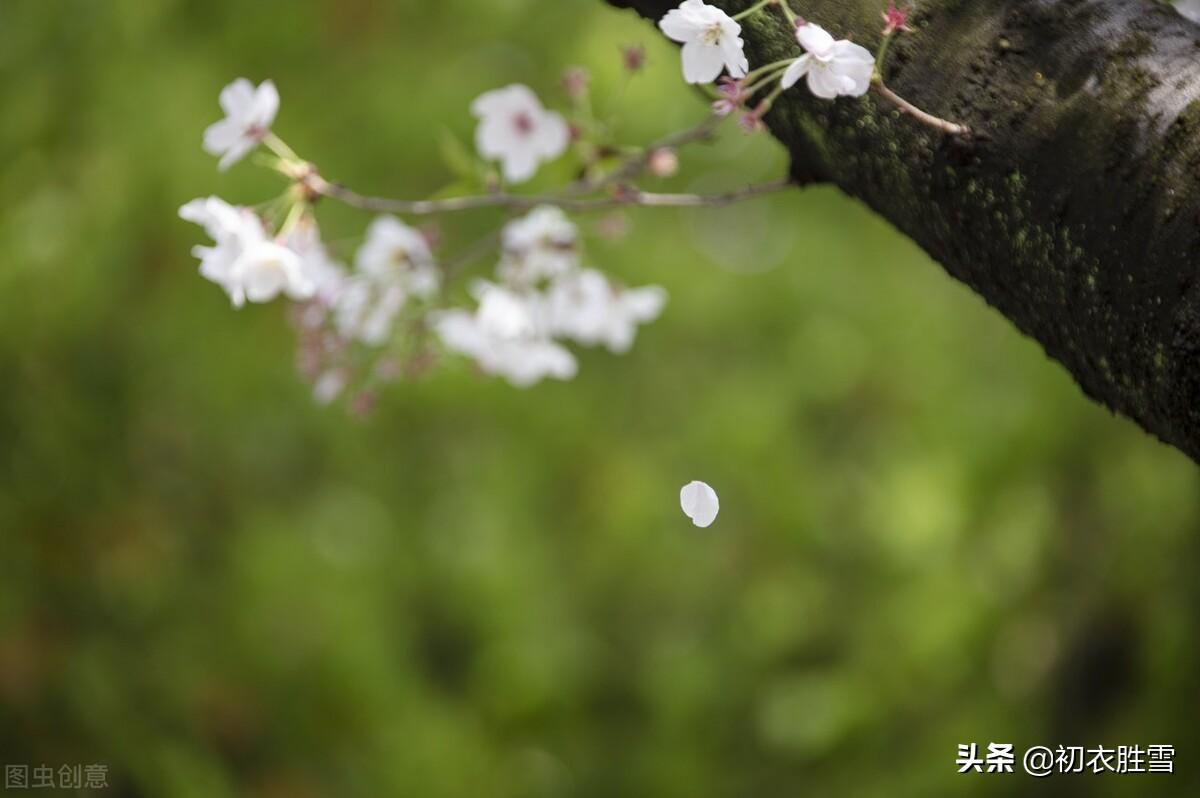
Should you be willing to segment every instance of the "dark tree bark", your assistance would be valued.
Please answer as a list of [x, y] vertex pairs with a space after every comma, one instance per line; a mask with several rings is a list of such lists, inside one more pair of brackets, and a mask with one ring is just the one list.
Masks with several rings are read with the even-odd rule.
[[[921, 108], [980, 132], [972, 141], [946, 136], [904, 117], [874, 96], [829, 102], [813, 99], [802, 86], [787, 92], [767, 117], [768, 128], [790, 150], [796, 182], [829, 181], [868, 204], [999, 310], [1069, 370], [1086, 393], [1200, 462], [1200, 127], [1200, 28], [1150, 0], [923, 0], [914, 19], [916, 32], [896, 40], [886, 73], [887, 84]], [[794, 9], [841, 37], [850, 36], [873, 50], [880, 40], [882, 0], [791, 0]], [[752, 64], [763, 64], [799, 53], [775, 10], [747, 22], [743, 33]], [[679, 3], [670, 0], [609, 0], [655, 19]], [[732, 12], [749, 7], [751, 0], [708, 0]]]

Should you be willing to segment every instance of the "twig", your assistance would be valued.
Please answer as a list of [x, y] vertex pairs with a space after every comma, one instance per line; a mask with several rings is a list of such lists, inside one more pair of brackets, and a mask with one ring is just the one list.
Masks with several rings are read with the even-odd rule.
[[881, 81], [877, 80], [871, 84], [871, 90], [884, 100], [897, 108], [901, 113], [912, 116], [915, 120], [932, 128], [950, 135], [968, 137], [972, 135], [971, 129], [967, 126], [951, 122], [924, 111], [903, 98], [890, 89]]
[[782, 190], [792, 184], [789, 179], [783, 179], [715, 194], [669, 193], [648, 192], [626, 186], [616, 186], [609, 195], [598, 197], [582, 197], [566, 192], [559, 194], [521, 195], [504, 192], [436, 200], [411, 201], [365, 196], [339, 185], [328, 182], [314, 171], [298, 179], [313, 194], [331, 198], [356, 208], [373, 212], [425, 215], [460, 212], [484, 208], [499, 208], [526, 210], [541, 205], [552, 205], [571, 212], [585, 212], [632, 206], [655, 207], [722, 207]]

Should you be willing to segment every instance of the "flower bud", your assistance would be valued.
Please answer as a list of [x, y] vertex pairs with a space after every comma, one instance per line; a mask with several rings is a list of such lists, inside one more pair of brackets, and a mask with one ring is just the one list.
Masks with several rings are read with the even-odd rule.
[[679, 172], [679, 160], [677, 154], [671, 148], [660, 148], [653, 151], [650, 155], [647, 162], [648, 169], [655, 177], [664, 178], [672, 177]]

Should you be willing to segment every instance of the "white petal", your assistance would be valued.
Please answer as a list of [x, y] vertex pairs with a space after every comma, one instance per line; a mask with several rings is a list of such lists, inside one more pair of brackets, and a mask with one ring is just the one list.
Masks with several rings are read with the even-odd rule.
[[541, 103], [534, 92], [529, 87], [522, 84], [513, 84], [503, 88], [487, 92], [474, 100], [471, 106], [472, 113], [479, 118], [502, 112], [508, 114], [517, 112], [521, 110], [532, 111], [540, 111], [542, 107]]
[[835, 99], [844, 87], [843, 78], [825, 65], [821, 65], [808, 71], [807, 80], [808, 86], [813, 95], [820, 98], [830, 100]]
[[203, 149], [211, 155], [221, 155], [234, 146], [244, 135], [244, 128], [235, 120], [226, 118], [212, 124], [205, 130], [203, 138]]
[[666, 291], [658, 286], [648, 286], [640, 288], [625, 290], [620, 299], [623, 307], [634, 321], [641, 323], [652, 321], [660, 315], [666, 304], [668, 296]]
[[875, 67], [875, 58], [867, 49], [848, 41], [841, 41], [836, 44], [832, 67], [850, 80], [850, 84], [842, 93], [848, 96], [861, 96], [869, 90]]
[[238, 78], [223, 88], [218, 99], [221, 107], [229, 117], [235, 118], [244, 116], [250, 113], [253, 107], [255, 98], [255, 91], [251, 82], [244, 78]]
[[716, 493], [708, 484], [698, 481], [693, 481], [682, 488], [680, 492], [681, 507], [685, 515], [689, 517], [697, 527], [706, 528], [714, 522], [719, 512], [719, 499]]
[[240, 138], [231, 146], [227, 149], [218, 164], [219, 171], [226, 171], [243, 158], [257, 146], [256, 140], [245, 138]]
[[812, 23], [797, 27], [796, 34], [797, 41], [807, 51], [819, 57], [827, 56], [833, 49], [835, 42], [834, 38], [822, 27]]
[[539, 155], [545, 160], [551, 160], [557, 158], [565, 152], [570, 142], [570, 130], [564, 118], [556, 112], [546, 112], [539, 123], [533, 143]]
[[254, 106], [254, 122], [264, 129], [271, 127], [279, 108], [280, 100], [277, 88], [272, 80], [266, 80], [258, 88], [255, 93]]
[[722, 50], [726, 68], [731, 77], [738, 78], [745, 77], [749, 69], [749, 61], [744, 52], [744, 41], [734, 33], [728, 34], [721, 36], [720, 45]]
[[682, 59], [683, 73], [685, 81], [692, 84], [712, 83], [720, 75], [725, 66], [724, 55], [720, 47], [693, 40], [684, 43], [682, 50]]
[[703, 32], [704, 26], [702, 18], [698, 18], [696, 13], [697, 7], [705, 5], [697, 0], [687, 0], [678, 8], [670, 11], [659, 21], [659, 27], [668, 38], [678, 42], [685, 42], [698, 36]]
[[503, 154], [502, 169], [505, 180], [510, 183], [521, 183], [527, 181], [536, 174], [539, 163], [536, 152], [532, 149], [524, 145], [519, 148], [515, 148]]
[[811, 64], [812, 56], [807, 53], [794, 61], [784, 73], [781, 83], [784, 89], [789, 89], [797, 83], [802, 77], [808, 73]]

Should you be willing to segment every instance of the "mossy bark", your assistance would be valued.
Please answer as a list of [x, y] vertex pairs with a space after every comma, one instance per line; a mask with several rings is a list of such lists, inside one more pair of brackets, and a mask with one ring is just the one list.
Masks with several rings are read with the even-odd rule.
[[[819, 101], [799, 87], [785, 94], [766, 119], [771, 131], [790, 151], [797, 182], [828, 181], [865, 202], [929, 252], [951, 275], [965, 282], [1067, 367], [1087, 394], [1200, 461], [1200, 134], [1200, 28], [1150, 0], [924, 0], [913, 20], [916, 31], [897, 39], [888, 61], [886, 83], [921, 108], [980, 132], [972, 141], [949, 137], [906, 118], [871, 94], [859, 100]], [[849, 37], [874, 50], [880, 41], [882, 0], [792, 0], [793, 8], [841, 37]], [[777, 9], [745, 22], [744, 34], [752, 63], [766, 63], [798, 53]], [[656, 19], [678, 3], [671, 0], [609, 0]], [[751, 0], [708, 0], [732, 12], [749, 7]]]

